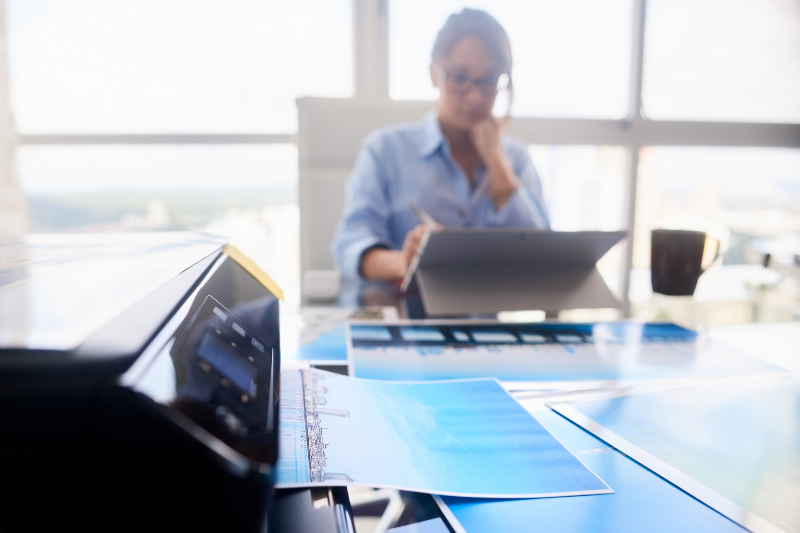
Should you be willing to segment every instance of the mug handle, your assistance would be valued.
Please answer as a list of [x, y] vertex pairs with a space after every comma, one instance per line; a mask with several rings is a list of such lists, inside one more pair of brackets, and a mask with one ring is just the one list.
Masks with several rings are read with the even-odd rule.
[[[715, 262], [719, 255], [720, 243], [719, 239], [714, 238], [707, 234], [706, 237], [703, 254], [701, 262], [701, 271], [704, 272]], [[713, 245], [713, 258], [711, 252], [710, 245]]]

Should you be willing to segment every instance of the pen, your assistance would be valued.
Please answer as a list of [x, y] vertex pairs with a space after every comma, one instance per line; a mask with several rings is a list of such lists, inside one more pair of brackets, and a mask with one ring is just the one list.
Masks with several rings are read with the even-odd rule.
[[409, 203], [409, 207], [417, 216], [422, 223], [426, 225], [436, 225], [438, 224], [435, 219], [417, 204], [413, 202]]

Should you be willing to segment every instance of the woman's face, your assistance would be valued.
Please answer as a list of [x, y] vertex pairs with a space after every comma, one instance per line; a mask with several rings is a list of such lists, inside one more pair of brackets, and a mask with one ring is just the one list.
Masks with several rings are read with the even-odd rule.
[[[478, 39], [471, 37], [464, 37], [454, 45], [449, 54], [439, 62], [431, 65], [430, 70], [433, 84], [441, 90], [438, 105], [438, 111], [440, 120], [457, 129], [468, 130], [478, 122], [491, 116], [496, 96], [495, 90], [487, 92], [471, 82], [478, 80], [482, 82], [498, 78], [503, 71]], [[459, 82], [465, 87], [454, 87]], [[464, 84], [465, 79], [471, 80]]]

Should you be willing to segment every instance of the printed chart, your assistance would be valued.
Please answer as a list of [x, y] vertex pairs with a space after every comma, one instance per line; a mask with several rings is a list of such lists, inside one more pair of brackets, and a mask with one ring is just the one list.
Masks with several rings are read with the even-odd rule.
[[546, 430], [493, 379], [459, 380], [444, 382], [402, 383], [357, 379], [317, 370], [283, 370], [281, 380], [280, 452], [277, 468], [277, 487], [282, 488], [319, 485], [325, 486], [355, 484], [451, 495], [520, 498], [609, 493], [614, 492]]

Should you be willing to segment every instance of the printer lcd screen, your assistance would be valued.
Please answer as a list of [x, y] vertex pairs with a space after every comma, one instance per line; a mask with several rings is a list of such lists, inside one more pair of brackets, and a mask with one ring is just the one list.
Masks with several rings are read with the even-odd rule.
[[198, 355], [241, 390], [252, 397], [256, 396], [256, 386], [257, 370], [234, 354], [229, 353], [231, 349], [222, 342], [219, 337], [206, 332], [197, 350]]

